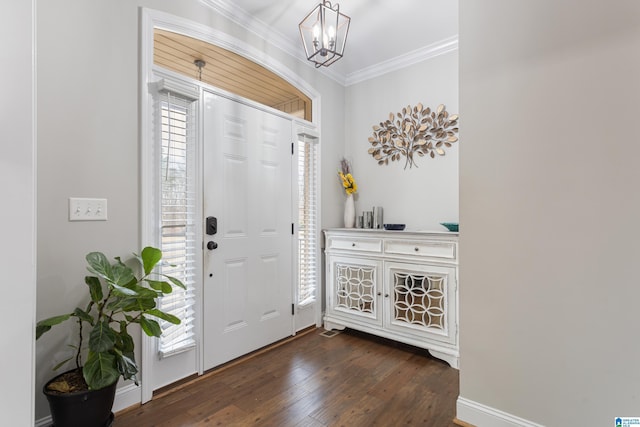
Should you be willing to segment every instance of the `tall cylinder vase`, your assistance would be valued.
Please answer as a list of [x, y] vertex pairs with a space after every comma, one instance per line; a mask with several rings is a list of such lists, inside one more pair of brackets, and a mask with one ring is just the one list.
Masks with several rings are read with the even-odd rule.
[[344, 213], [344, 228], [353, 228], [355, 224], [355, 206], [353, 196], [352, 194], [348, 194], [346, 199]]

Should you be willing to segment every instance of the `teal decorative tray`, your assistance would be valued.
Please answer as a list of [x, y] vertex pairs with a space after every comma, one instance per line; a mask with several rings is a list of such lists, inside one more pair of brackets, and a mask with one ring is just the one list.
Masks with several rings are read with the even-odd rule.
[[457, 223], [442, 222], [444, 223], [439, 223], [442, 225], [452, 232], [458, 232], [459, 230], [459, 224]]

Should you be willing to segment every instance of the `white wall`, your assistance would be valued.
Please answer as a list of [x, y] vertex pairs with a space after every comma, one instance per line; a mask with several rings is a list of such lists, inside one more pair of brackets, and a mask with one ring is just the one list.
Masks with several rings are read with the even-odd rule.
[[35, 159], [33, 63], [34, 38], [33, 29], [34, 3], [22, 0], [13, 0], [0, 5], [0, 38], [4, 41], [0, 54], [0, 92], [2, 96], [0, 122], [3, 133], [0, 144], [0, 181], [2, 185], [2, 208], [0, 212], [0, 223], [3, 229], [3, 243], [0, 248], [0, 260], [5, 297], [0, 305], [4, 323], [0, 360], [2, 383], [0, 390], [0, 409], [3, 424], [19, 427], [32, 425], [33, 415], [34, 372], [35, 288]]
[[[603, 2], [486, 0], [460, 0], [460, 109], [461, 119], [460, 172], [460, 284], [461, 348], [460, 394], [463, 398], [546, 426], [610, 426], [615, 416], [640, 416], [640, 331], [637, 313], [640, 294], [637, 266], [640, 255], [640, 206], [639, 187], [640, 129], [637, 124], [640, 111], [640, 1], [626, 0]], [[485, 422], [468, 413], [461, 419], [480, 426], [514, 425]]]
[[[390, 113], [397, 113], [408, 105], [414, 106], [419, 103], [434, 109], [443, 103], [451, 114], [458, 114], [458, 63], [457, 50], [390, 73], [347, 87], [346, 156], [352, 161], [354, 176], [359, 187], [356, 199], [356, 213], [360, 216], [363, 210], [371, 210], [375, 205], [384, 207], [384, 223], [406, 223], [407, 229], [447, 231], [439, 222], [458, 222], [458, 143], [454, 144], [441, 158], [417, 157], [416, 167], [404, 169], [404, 160], [380, 167], [367, 151], [371, 146], [367, 139], [373, 134], [372, 126], [388, 119]], [[335, 192], [331, 197], [340, 199], [343, 204], [344, 196], [340, 195], [340, 183], [336, 175], [333, 185]], [[333, 175], [337, 174], [339, 158], [325, 159], [333, 162]]]
[[[336, 152], [342, 152], [344, 132], [344, 94], [341, 86], [320, 74], [312, 67], [295, 59], [211, 11], [197, 0], [172, 1], [168, 0], [102, 0], [89, 2], [82, 0], [52, 0], [38, 2], [38, 213], [38, 262], [37, 319], [71, 311], [78, 304], [86, 304], [85, 266], [84, 255], [91, 250], [100, 250], [110, 257], [128, 254], [139, 249], [140, 238], [139, 199], [138, 78], [139, 6], [148, 7], [198, 22], [226, 32], [263, 50], [266, 54], [298, 74], [322, 94], [322, 155], [337, 157]], [[70, 354], [63, 344], [74, 339], [64, 328], [56, 328], [39, 340], [37, 346], [36, 401], [36, 419], [48, 415], [47, 404], [40, 391], [44, 381], [52, 376], [51, 367]], [[68, 222], [68, 197], [98, 197], [108, 199], [108, 222]]]

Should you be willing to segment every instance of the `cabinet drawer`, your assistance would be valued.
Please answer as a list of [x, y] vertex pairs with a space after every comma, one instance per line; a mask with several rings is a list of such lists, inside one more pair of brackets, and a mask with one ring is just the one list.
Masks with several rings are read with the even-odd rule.
[[326, 248], [328, 249], [351, 250], [356, 251], [373, 252], [382, 253], [382, 239], [358, 238], [336, 237], [330, 237]]
[[431, 257], [449, 259], [453, 260], [456, 259], [456, 246], [454, 242], [428, 241], [403, 241], [387, 240], [385, 243], [385, 252], [391, 254], [414, 255], [412, 256]]

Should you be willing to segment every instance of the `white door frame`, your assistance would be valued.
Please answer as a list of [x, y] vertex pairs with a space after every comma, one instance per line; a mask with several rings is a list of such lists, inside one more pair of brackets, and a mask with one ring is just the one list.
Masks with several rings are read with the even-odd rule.
[[[148, 219], [154, 216], [148, 214], [153, 207], [153, 200], [155, 196], [151, 191], [153, 179], [153, 165], [149, 160], [151, 156], [152, 125], [153, 103], [148, 87], [153, 81], [154, 68], [153, 61], [153, 29], [159, 28], [189, 36], [224, 48], [242, 56], [272, 71], [302, 91], [312, 102], [312, 127], [320, 129], [321, 98], [318, 92], [286, 66], [270, 57], [260, 50], [225, 33], [202, 24], [156, 10], [140, 8], [140, 78], [139, 82], [140, 98], [140, 131], [141, 151], [140, 174], [141, 178], [140, 217], [140, 247], [154, 243], [157, 233], [155, 224]], [[155, 356], [155, 340], [142, 334], [141, 355], [141, 403], [148, 402], [152, 397], [152, 361]], [[202, 99], [202, 88], [206, 87], [227, 97], [264, 109], [269, 109], [260, 104], [246, 100], [196, 81], [190, 81], [186, 77], [175, 74], [173, 79], [199, 85]], [[197, 303], [197, 321], [196, 342], [202, 342], [202, 319], [201, 312], [202, 300]], [[199, 344], [198, 373], [202, 375], [203, 367], [202, 346]], [[309, 122], [294, 119], [294, 122], [309, 128]], [[320, 319], [321, 304], [317, 304], [316, 318]], [[202, 133], [200, 131], [198, 144], [201, 146]], [[318, 210], [318, 224], [322, 222]], [[174, 73], [162, 71], [170, 75]], [[320, 276], [318, 283], [322, 283]]]

